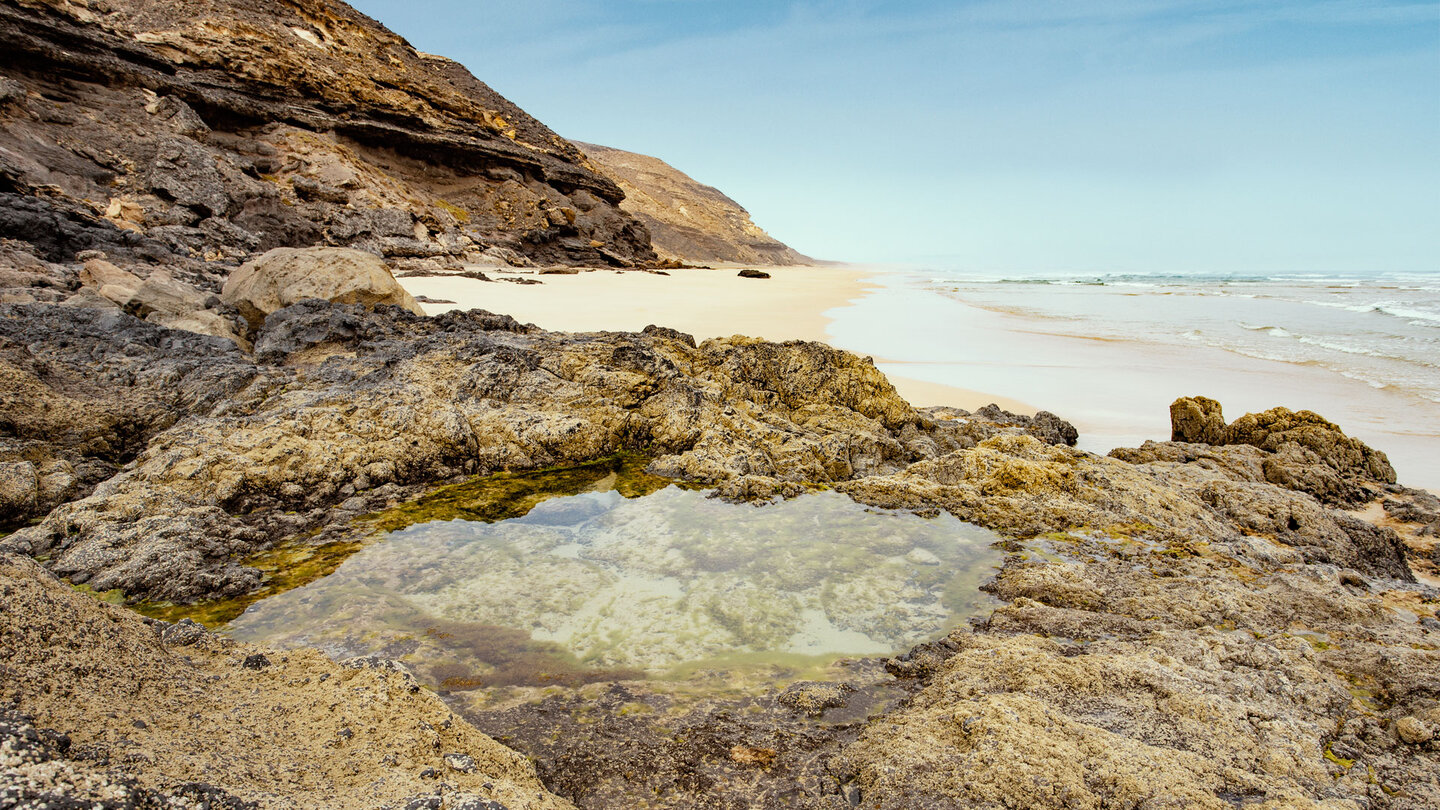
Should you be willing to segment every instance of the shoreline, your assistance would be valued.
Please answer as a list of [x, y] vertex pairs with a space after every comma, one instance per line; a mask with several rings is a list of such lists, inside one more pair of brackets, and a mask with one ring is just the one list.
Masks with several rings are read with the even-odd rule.
[[[1075, 425], [1080, 434], [1078, 448], [1102, 455], [1117, 447], [1138, 447], [1146, 440], [1164, 441], [1170, 439], [1169, 404], [1179, 397], [1201, 395], [1221, 401], [1227, 420], [1279, 406], [1316, 412], [1389, 456], [1403, 485], [1434, 491], [1440, 490], [1440, 436], [1428, 416], [1436, 407], [1314, 366], [1244, 355], [1214, 346], [1138, 338], [1091, 337], [1067, 332], [1065, 323], [1038, 315], [999, 311], [937, 290], [911, 271], [881, 267], [874, 274], [872, 292], [838, 315], [831, 327], [835, 347], [887, 357], [879, 366], [888, 376], [907, 375], [941, 384], [960, 379], [980, 389], [1003, 390], [1021, 401], [1039, 404]], [[875, 328], [885, 323], [906, 323], [904, 332]]]
[[[831, 329], [837, 313], [882, 287], [873, 279], [877, 267], [838, 264], [783, 266], [719, 265], [711, 269], [676, 269], [659, 273], [589, 268], [573, 274], [539, 274], [528, 269], [467, 265], [466, 270], [480, 270], [497, 281], [487, 282], [456, 275], [397, 278], [410, 295], [430, 298], [420, 304], [430, 316], [456, 309], [479, 308], [505, 314], [548, 330], [569, 332], [638, 331], [651, 324], [673, 328], [702, 340], [739, 334], [775, 341], [804, 340], [836, 345]], [[1031, 415], [1039, 408], [1018, 398], [886, 372], [887, 379], [914, 407], [949, 406], [972, 411], [992, 403], [1010, 412]], [[736, 275], [744, 267], [771, 273], [770, 279], [746, 279]], [[505, 278], [535, 280], [541, 284], [508, 283]], [[878, 366], [894, 362], [885, 358], [873, 357]]]
[[574, 332], [639, 331], [651, 323], [677, 329], [702, 340], [739, 334], [771, 340], [816, 340], [872, 359], [903, 398], [916, 407], [946, 406], [972, 411], [993, 403], [1016, 414], [1050, 411], [1078, 427], [1080, 449], [1105, 456], [1111, 449], [1170, 439], [1168, 406], [1175, 398], [1200, 394], [1220, 400], [1230, 418], [1279, 406], [1318, 412], [1390, 455], [1403, 485], [1440, 491], [1440, 480], [1430, 468], [1430, 447], [1440, 448], [1440, 436], [1396, 424], [1381, 392], [1358, 390], [1315, 369], [1231, 355], [1217, 348], [1113, 339], [1094, 339], [1049, 332], [1043, 321], [983, 308], [918, 287], [902, 269], [871, 265], [786, 266], [757, 268], [772, 274], [770, 279], [739, 278], [739, 264], [655, 273], [601, 269], [543, 276], [530, 269], [471, 265], [497, 279], [536, 279], [542, 284], [484, 282], [458, 276], [411, 277], [398, 280], [412, 294], [454, 303], [421, 303], [428, 314], [476, 307], [506, 314], [550, 330]]

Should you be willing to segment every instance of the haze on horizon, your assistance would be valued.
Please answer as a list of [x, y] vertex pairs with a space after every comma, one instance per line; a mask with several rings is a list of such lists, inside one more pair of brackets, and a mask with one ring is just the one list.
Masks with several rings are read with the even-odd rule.
[[385, 0], [351, 2], [425, 51], [451, 57], [565, 137], [653, 155], [734, 197], [769, 233], [813, 257], [866, 262], [937, 262], [971, 269], [1013, 272], [1440, 272], [1440, 3], [1156, 0], [838, 2], [659, 0], [439, 0], [423, 4]]

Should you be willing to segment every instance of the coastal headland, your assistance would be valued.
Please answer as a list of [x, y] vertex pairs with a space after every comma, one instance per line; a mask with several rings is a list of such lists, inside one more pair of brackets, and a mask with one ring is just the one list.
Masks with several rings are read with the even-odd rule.
[[[765, 808], [1428, 808], [1440, 805], [1440, 499], [1399, 479], [1386, 454], [1296, 401], [1231, 414], [1198, 390], [1169, 404], [1168, 433], [1102, 455], [1084, 450], [1065, 415], [958, 390], [898, 386], [869, 358], [825, 343], [826, 314], [864, 291], [851, 268], [777, 267], [760, 279], [664, 257], [623, 190], [580, 150], [448, 60], [422, 53], [375, 21], [334, 0], [197, 0], [187, 3], [0, 0], [0, 762], [0, 806], [23, 808]], [[964, 521], [996, 566], [965, 578], [920, 543], [888, 535], [844, 559], [815, 511], [793, 549], [745, 563], [786, 588], [798, 570], [847, 563], [880, 586], [817, 588], [856, 629], [966, 599], [967, 622], [926, 634], [888, 627], [909, 649], [795, 664], [707, 658], [683, 678], [566, 659], [529, 629], [445, 617], [356, 657], [342, 644], [267, 646], [236, 640], [225, 624], [273, 595], [310, 598], [304, 589], [421, 523], [526, 521], [539, 534], [615, 498], [671, 491], [767, 513], [778, 502], [820, 497], [858, 519], [893, 513], [933, 534]], [[783, 637], [788, 619], [736, 583], [719, 583], [704, 614], [709, 632]], [[507, 588], [581, 605], [586, 589], [511, 561], [466, 598], [508, 605]], [[416, 612], [393, 587], [355, 609], [402, 620]], [[906, 614], [886, 604], [927, 584], [943, 592]], [[727, 198], [703, 217], [752, 233]], [[438, 578], [454, 571], [394, 569], [386, 577]], [[555, 570], [586, 550], [556, 544]], [[746, 551], [694, 542], [711, 560]], [[679, 552], [656, 565], [671, 577]]]

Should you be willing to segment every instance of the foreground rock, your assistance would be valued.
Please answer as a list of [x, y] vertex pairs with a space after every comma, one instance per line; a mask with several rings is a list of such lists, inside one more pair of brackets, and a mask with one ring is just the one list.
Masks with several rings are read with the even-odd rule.
[[[1384, 480], [1377, 454], [1316, 417], [1276, 410], [1236, 421], [1257, 444], [1159, 442], [1101, 457], [1072, 448], [1074, 429], [1055, 416], [910, 408], [868, 361], [818, 344], [694, 339], [665, 328], [638, 334], [553, 334], [478, 310], [425, 319], [393, 307], [366, 308], [308, 300], [268, 315], [248, 356], [229, 342], [162, 329], [117, 311], [33, 304], [0, 308], [0, 373], [5, 374], [7, 497], [40, 513], [42, 481], [67, 465], [78, 474], [41, 522], [0, 540], [7, 549], [44, 557], [48, 568], [101, 592], [179, 601], [242, 593], [260, 584], [245, 556], [290, 538], [333, 539], [356, 515], [467, 474], [548, 466], [631, 449], [652, 455], [651, 471], [714, 484], [723, 498], [793, 496], [820, 482], [872, 506], [948, 512], [1006, 534], [1009, 557], [988, 588], [1000, 605], [985, 622], [887, 662], [909, 700], [877, 717], [826, 718], [830, 702], [848, 699], [846, 685], [818, 686], [674, 715], [643, 688], [594, 684], [577, 693], [556, 685], [537, 703], [496, 711], [474, 708], [474, 719], [536, 759], [547, 785], [581, 806], [946, 808], [975, 806], [1088, 807], [1429, 807], [1440, 803], [1440, 624], [1436, 589], [1416, 582], [1402, 537], [1266, 470], [1321, 466], [1387, 498], [1381, 511], [1397, 527], [1430, 519], [1433, 503]], [[36, 691], [22, 694], [18, 707], [44, 729], [62, 709]], [[39, 678], [53, 691], [75, 690], [73, 670]], [[650, 705], [654, 719], [602, 713]]]
[[1204, 397], [1184, 397], [1171, 405], [1172, 442], [1167, 444], [1149, 443], [1128, 457], [1135, 461], [1143, 457], [1179, 459], [1189, 451], [1183, 445], [1189, 442], [1214, 446], [1253, 447], [1263, 452], [1255, 453], [1243, 450], [1225, 453], [1231, 468], [1248, 467], [1262, 480], [1295, 490], [1306, 492], [1327, 504], [1356, 506], [1374, 499], [1383, 491], [1383, 485], [1396, 483], [1396, 474], [1385, 455], [1348, 436], [1337, 426], [1312, 411], [1293, 412], [1283, 407], [1245, 416], [1226, 426], [1220, 403]]
[[417, 799], [445, 807], [569, 808], [571, 804], [545, 792], [528, 760], [477, 732], [401, 670], [363, 661], [341, 666], [317, 651], [263, 652], [191, 626], [150, 623], [127, 610], [99, 603], [54, 580], [30, 562], [0, 554], [0, 703], [19, 706], [29, 719], [0, 717], [0, 731], [11, 754], [0, 761], [0, 803], [7, 807], [90, 806], [126, 796], [165, 807], [178, 800], [208, 801], [210, 807], [402, 807]]
[[28, 392], [10, 408], [17, 453], [81, 464], [128, 465], [90, 497], [70, 502], [0, 543], [31, 555], [49, 555], [52, 570], [102, 591], [118, 588], [132, 596], [183, 601], [240, 593], [256, 587], [259, 574], [238, 562], [256, 550], [330, 524], [354, 497], [362, 508], [453, 476], [585, 461], [622, 450], [644, 450], [656, 457], [652, 470], [673, 477], [718, 483], [743, 477], [748, 481], [830, 482], [900, 470], [912, 462], [968, 446], [1000, 431], [988, 421], [935, 421], [911, 409], [869, 361], [817, 344], [732, 338], [701, 343], [668, 329], [639, 334], [568, 335], [538, 332], [502, 316], [475, 311], [424, 319], [394, 307], [366, 309], [309, 301], [272, 313], [256, 336], [257, 360], [229, 344], [148, 326], [120, 313], [35, 305], [0, 312], [0, 369], [11, 376], [10, 390]]

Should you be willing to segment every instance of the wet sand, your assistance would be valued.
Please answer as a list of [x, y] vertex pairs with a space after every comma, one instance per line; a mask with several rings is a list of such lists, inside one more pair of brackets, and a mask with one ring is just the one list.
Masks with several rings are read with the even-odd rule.
[[[456, 309], [479, 308], [506, 314], [549, 330], [568, 331], [638, 331], [653, 323], [692, 334], [699, 341], [738, 334], [778, 341], [805, 340], [835, 343], [829, 329], [835, 312], [863, 298], [877, 287], [864, 280], [874, 275], [873, 269], [849, 266], [763, 268], [771, 279], [740, 279], [737, 268], [670, 270], [664, 275], [643, 272], [589, 271], [576, 274], [514, 274], [492, 267], [477, 267], [493, 278], [539, 279], [542, 284], [519, 284], [505, 281], [487, 282], [455, 276], [402, 278], [400, 282], [411, 294], [454, 303], [421, 303], [429, 315]], [[972, 410], [993, 403], [1017, 413], [1032, 413], [1037, 409], [1016, 398], [887, 372], [893, 385], [916, 406], [944, 405]], [[884, 368], [885, 358], [874, 358]]]

